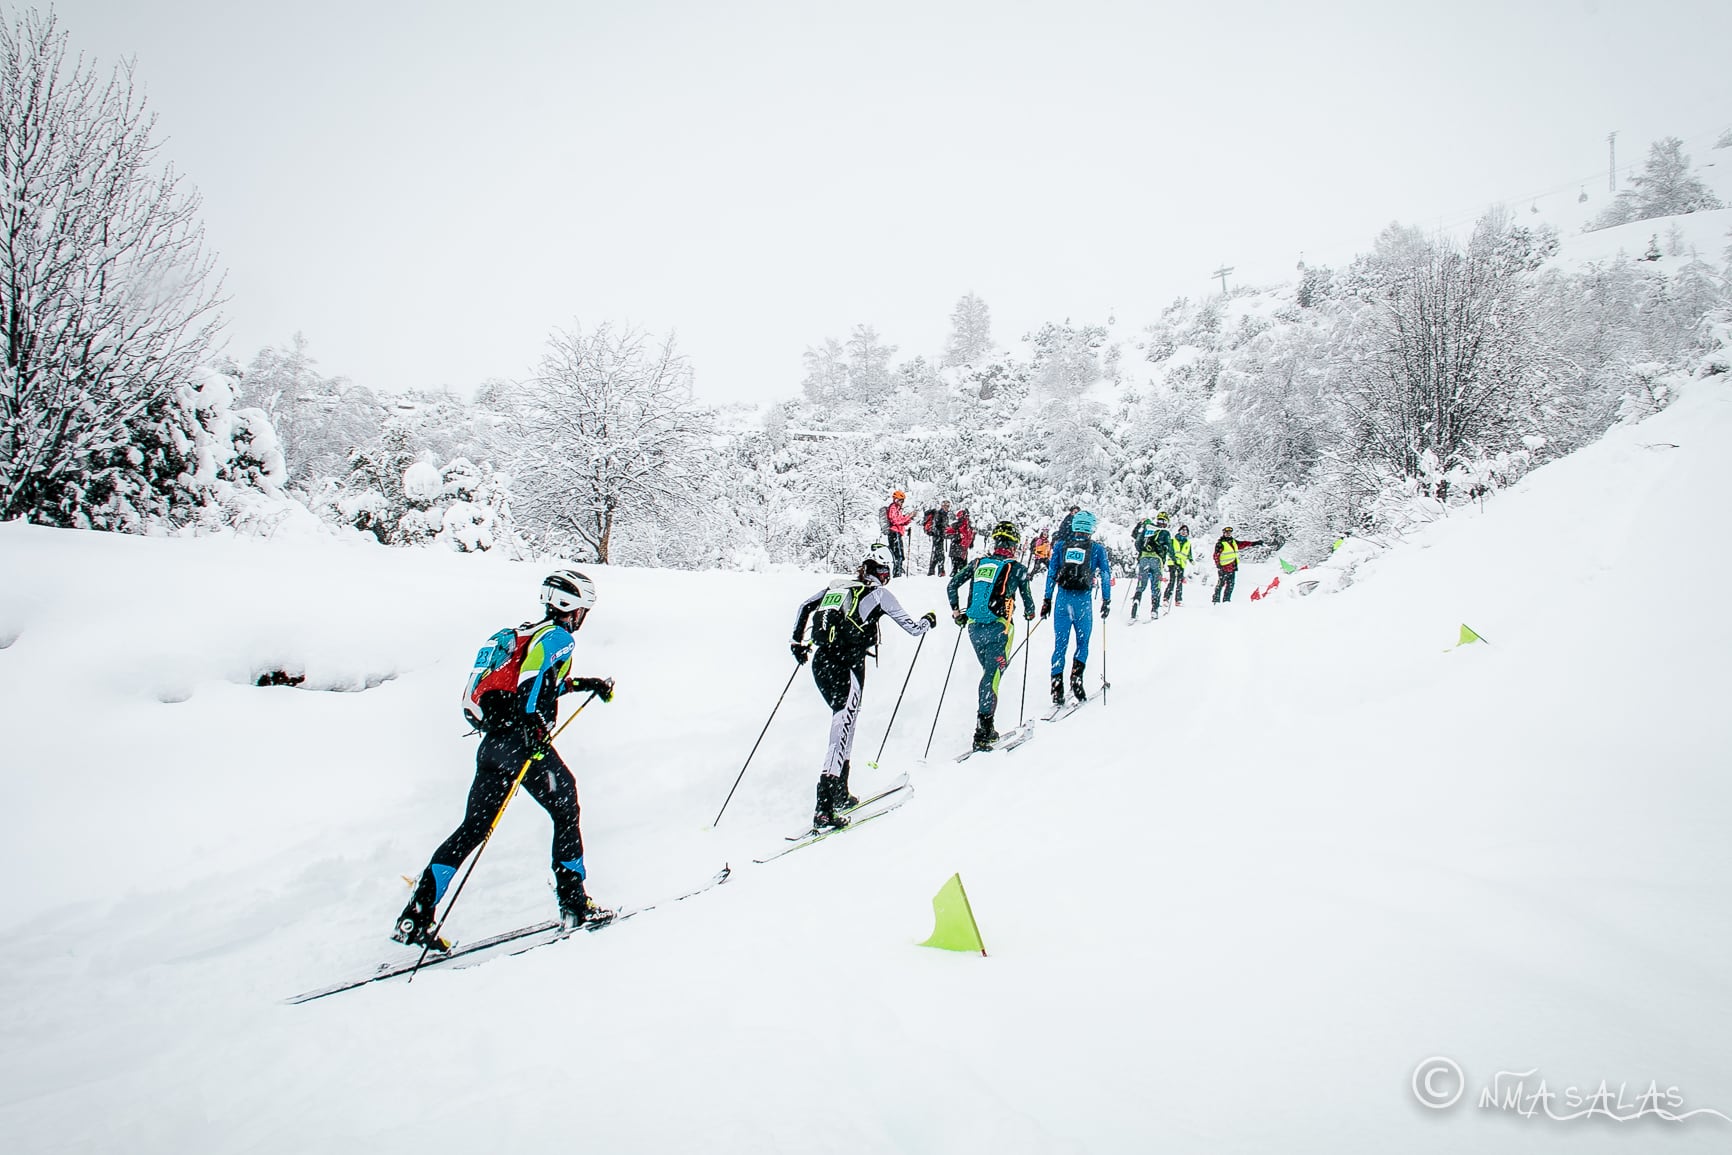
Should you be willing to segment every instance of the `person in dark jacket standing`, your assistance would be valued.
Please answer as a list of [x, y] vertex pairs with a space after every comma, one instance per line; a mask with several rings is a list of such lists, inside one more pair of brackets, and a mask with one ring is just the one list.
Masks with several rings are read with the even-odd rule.
[[951, 519], [949, 500], [945, 500], [935, 509], [928, 510], [923, 523], [923, 530], [931, 540], [931, 550], [928, 575], [943, 576], [945, 572], [944, 563], [946, 539]]
[[[840, 828], [848, 824], [846, 816], [837, 812], [858, 804], [847, 791], [851, 749], [863, 693], [866, 657], [876, 652], [879, 617], [887, 615], [910, 635], [920, 636], [936, 625], [936, 614], [930, 612], [919, 618], [911, 617], [886, 587], [893, 574], [888, 547], [875, 544], [853, 579], [841, 578], [801, 602], [792, 636], [791, 652], [802, 665], [811, 657], [814, 681], [833, 712], [826, 755], [817, 785], [813, 829]], [[811, 641], [807, 640], [808, 622], [811, 626]]]
[[1224, 529], [1213, 550], [1213, 560], [1218, 572], [1217, 582], [1211, 599], [1212, 603], [1226, 603], [1231, 601], [1241, 549], [1262, 545], [1262, 540], [1239, 541], [1235, 539], [1233, 527], [1229, 526]]
[[1071, 505], [1068, 509], [1066, 514], [1052, 538], [1055, 548], [1069, 538], [1072, 531], [1073, 520], [1081, 508], [1076, 505]]
[[976, 536], [971, 524], [968, 511], [964, 508], [957, 511], [956, 516], [948, 531], [950, 538], [950, 555], [952, 574], [958, 571], [966, 564]]
[[[569, 927], [610, 919], [613, 913], [596, 906], [587, 895], [579, 804], [574, 777], [550, 742], [561, 694], [588, 691], [609, 702], [614, 694], [612, 679], [569, 676], [575, 636], [597, 599], [593, 581], [579, 570], [561, 569], [547, 576], [540, 591], [546, 618], [500, 634], [520, 644], [505, 649], [522, 660], [501, 670], [507, 684], [489, 688], [486, 663], [478, 661], [466, 695], [465, 712], [483, 734], [463, 821], [434, 852], [390, 937], [405, 944], [444, 952], [450, 945], [433, 935], [436, 906], [463, 862], [485, 840], [516, 783], [548, 812], [553, 823], [552, 866], [561, 920]], [[496, 652], [491, 645], [482, 651], [483, 659]]]

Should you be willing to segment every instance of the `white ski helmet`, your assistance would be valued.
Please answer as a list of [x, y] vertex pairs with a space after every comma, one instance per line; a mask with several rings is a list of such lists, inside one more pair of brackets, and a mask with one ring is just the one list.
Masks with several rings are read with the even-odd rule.
[[559, 569], [547, 576], [542, 583], [541, 600], [544, 605], [557, 613], [569, 613], [593, 607], [596, 601], [596, 590], [593, 581], [582, 572], [574, 569]]
[[862, 568], [877, 570], [887, 576], [893, 572], [893, 560], [887, 545], [883, 543], [876, 543], [871, 548], [862, 563]]

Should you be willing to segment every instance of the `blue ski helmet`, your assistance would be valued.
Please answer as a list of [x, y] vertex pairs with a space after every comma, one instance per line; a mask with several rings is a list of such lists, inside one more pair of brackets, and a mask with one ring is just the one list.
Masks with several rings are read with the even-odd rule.
[[1086, 511], [1081, 511], [1073, 516], [1071, 524], [1073, 531], [1085, 534], [1092, 534], [1096, 527], [1096, 518], [1093, 513]]

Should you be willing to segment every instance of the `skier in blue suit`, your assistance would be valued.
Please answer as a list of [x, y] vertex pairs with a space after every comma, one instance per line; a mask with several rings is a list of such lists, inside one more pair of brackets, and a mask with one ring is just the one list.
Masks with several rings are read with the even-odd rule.
[[1055, 641], [1051, 669], [1051, 688], [1054, 705], [1064, 705], [1064, 659], [1073, 628], [1078, 639], [1070, 670], [1070, 690], [1079, 703], [1086, 699], [1083, 681], [1092, 630], [1093, 595], [1097, 573], [1103, 593], [1100, 613], [1103, 620], [1111, 612], [1112, 580], [1106, 546], [1091, 539], [1097, 520], [1091, 512], [1079, 511], [1070, 520], [1070, 535], [1056, 540], [1048, 567], [1042, 617], [1053, 616]]

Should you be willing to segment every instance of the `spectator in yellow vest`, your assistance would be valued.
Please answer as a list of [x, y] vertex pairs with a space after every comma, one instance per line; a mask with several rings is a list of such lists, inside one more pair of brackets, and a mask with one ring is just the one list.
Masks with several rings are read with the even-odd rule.
[[1213, 550], [1213, 560], [1218, 572], [1218, 579], [1211, 599], [1214, 604], [1230, 602], [1236, 578], [1236, 573], [1241, 549], [1262, 545], [1262, 540], [1235, 540], [1233, 528], [1229, 526], [1224, 529]]
[[1188, 532], [1188, 525], [1181, 525], [1170, 545], [1168, 556], [1168, 581], [1164, 596], [1164, 600], [1176, 606], [1182, 605], [1183, 588], [1186, 569], [1191, 559], [1192, 544]]

